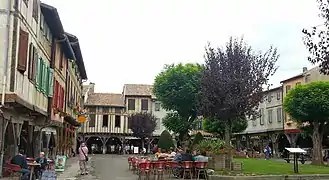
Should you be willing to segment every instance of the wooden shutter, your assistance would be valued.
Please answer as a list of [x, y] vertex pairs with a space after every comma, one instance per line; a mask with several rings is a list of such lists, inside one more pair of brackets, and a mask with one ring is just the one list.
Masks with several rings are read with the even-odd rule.
[[44, 62], [40, 57], [40, 65], [39, 76], [39, 80], [40, 88], [41, 92], [44, 92], [44, 75], [43, 77], [44, 71]]
[[28, 65], [28, 78], [29, 80], [33, 80], [33, 65], [34, 61], [33, 63], [34, 59], [34, 48], [33, 43], [30, 43], [29, 48], [29, 58], [28, 62], [29, 60]]
[[48, 85], [48, 97], [52, 97], [53, 96], [53, 92], [54, 84], [53, 85], [54, 81], [53, 82], [54, 78], [54, 70], [51, 68], [49, 68], [49, 72]]
[[64, 90], [62, 86], [60, 86], [60, 90], [61, 88], [60, 93], [61, 91], [60, 96], [60, 109], [64, 110], [63, 109], [64, 105]]
[[28, 42], [28, 38], [29, 34], [21, 29], [20, 28], [19, 45], [18, 59], [17, 70], [20, 71], [22, 73], [24, 73], [26, 70], [27, 64], [27, 60]]
[[58, 106], [57, 105], [58, 91], [58, 84], [56, 80], [57, 79], [52, 80], [54, 81], [54, 94], [52, 99], [53, 101], [53, 107], [57, 108]]
[[32, 67], [33, 65], [32, 70], [33, 83], [34, 82], [36, 82], [36, 73], [37, 69], [38, 57], [37, 50], [33, 45], [33, 62]]
[[41, 67], [41, 59], [39, 58], [37, 58], [36, 64], [35, 79], [35, 84], [38, 91], [42, 90], [41, 89], [41, 84], [40, 79], [41, 81], [40, 76], [41, 78], [41, 72], [40, 74], [41, 70], [40, 71]]
[[44, 78], [45, 76], [45, 95], [48, 96], [49, 94], [49, 65], [45, 63], [44, 72], [45, 70]]

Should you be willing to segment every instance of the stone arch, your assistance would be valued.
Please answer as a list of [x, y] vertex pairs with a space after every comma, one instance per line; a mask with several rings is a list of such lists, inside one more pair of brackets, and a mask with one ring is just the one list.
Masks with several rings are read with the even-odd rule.
[[98, 136], [92, 136], [88, 138], [85, 140], [86, 146], [87, 144], [88, 149], [93, 149], [91, 148], [93, 144], [96, 148], [95, 152], [98, 153], [102, 153], [103, 140], [102, 137]]

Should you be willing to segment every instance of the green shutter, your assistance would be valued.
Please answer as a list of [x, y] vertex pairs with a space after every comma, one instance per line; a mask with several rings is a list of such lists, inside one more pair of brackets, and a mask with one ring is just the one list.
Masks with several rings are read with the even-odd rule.
[[36, 62], [36, 66], [35, 79], [35, 85], [38, 91], [42, 90], [41, 89], [40, 86], [41, 88], [41, 83], [40, 79], [41, 73], [40, 74], [41, 70], [40, 71], [41, 67], [41, 60], [39, 57]]
[[43, 60], [41, 58], [40, 63], [40, 77], [39, 75], [40, 81], [40, 86], [41, 92], [45, 93], [43, 92], [45, 92], [44, 85], [44, 78], [45, 80], [44, 72], [44, 68], [45, 64]]
[[53, 82], [54, 78], [54, 70], [51, 68], [49, 68], [49, 76], [48, 83], [49, 81], [48, 86], [48, 96], [51, 97], [53, 96], [53, 92], [54, 84], [53, 86], [54, 80]]
[[49, 92], [49, 84], [48, 86], [49, 82], [49, 68], [48, 64], [45, 63], [45, 69], [44, 67], [45, 71], [45, 75], [44, 73], [45, 81], [45, 95], [48, 96]]

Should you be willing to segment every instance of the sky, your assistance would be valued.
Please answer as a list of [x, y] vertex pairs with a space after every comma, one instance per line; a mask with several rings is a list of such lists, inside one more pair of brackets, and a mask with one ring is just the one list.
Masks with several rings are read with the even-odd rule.
[[269, 81], [274, 86], [280, 85], [280, 81], [301, 73], [303, 67], [313, 67], [307, 60], [308, 53], [302, 41], [302, 29], [321, 24], [318, 12], [316, 0], [232, 0], [92, 0], [40, 0], [44, 3], [54, 6], [58, 11], [65, 31], [75, 35], [79, 38], [80, 44], [89, 82], [94, 82], [96, 92], [106, 92], [121, 93], [124, 84], [152, 84], [156, 75], [162, 70], [165, 64], [194, 62], [203, 63], [204, 48], [208, 41], [214, 46], [223, 46], [228, 41], [230, 36], [242, 37], [252, 46], [255, 51], [265, 51], [272, 45], [277, 48], [280, 56], [277, 64], [279, 68], [275, 75]]

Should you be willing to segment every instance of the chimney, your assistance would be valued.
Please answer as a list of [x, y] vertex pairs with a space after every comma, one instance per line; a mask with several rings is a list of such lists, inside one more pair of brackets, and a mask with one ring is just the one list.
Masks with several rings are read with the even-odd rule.
[[303, 69], [303, 73], [305, 73], [307, 71], [307, 67], [303, 67], [302, 71]]
[[89, 92], [87, 93], [94, 93], [95, 85], [95, 83], [90, 82], [89, 87]]

